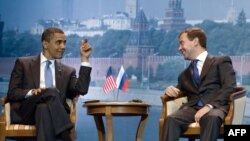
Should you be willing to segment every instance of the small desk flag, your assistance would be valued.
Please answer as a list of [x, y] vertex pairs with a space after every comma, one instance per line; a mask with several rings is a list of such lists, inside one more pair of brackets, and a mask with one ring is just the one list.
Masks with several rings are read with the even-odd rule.
[[121, 66], [120, 70], [117, 77], [116, 82], [117, 88], [123, 91], [124, 93], [128, 87], [129, 83], [128, 82], [128, 78], [124, 70], [123, 66]]
[[115, 88], [116, 88], [116, 83], [112, 73], [112, 67], [110, 66], [107, 73], [105, 81], [103, 86], [103, 90], [105, 93], [106, 95], [108, 93]]

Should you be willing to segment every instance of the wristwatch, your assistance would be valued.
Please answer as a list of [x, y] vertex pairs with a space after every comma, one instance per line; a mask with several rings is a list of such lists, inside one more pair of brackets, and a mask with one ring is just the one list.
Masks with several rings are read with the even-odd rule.
[[207, 104], [205, 105], [211, 109], [215, 108], [210, 104]]

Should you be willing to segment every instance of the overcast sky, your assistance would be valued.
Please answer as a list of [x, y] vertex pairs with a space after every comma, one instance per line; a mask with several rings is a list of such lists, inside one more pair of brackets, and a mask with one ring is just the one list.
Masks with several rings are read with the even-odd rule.
[[[32, 25], [39, 19], [56, 19], [64, 17], [62, 3], [63, 0], [0, 0], [0, 10], [1, 20], [5, 22], [5, 29], [10, 28], [17, 27], [23, 30], [29, 30]], [[229, 9], [231, 4], [231, 0], [182, 0], [182, 6], [184, 9], [184, 15], [187, 20], [196, 19], [194, 20], [215, 19], [219, 20], [222, 19], [226, 19], [227, 15]], [[73, 14], [73, 18], [79, 20], [94, 17], [100, 17], [105, 14], [113, 14], [117, 11], [125, 11], [125, 0], [74, 0]], [[141, 7], [145, 13], [148, 18], [154, 17], [163, 18], [168, 7], [168, 0], [140, 0]], [[240, 12], [243, 8], [245, 12], [248, 19], [250, 18], [250, 0], [234, 0], [234, 4], [237, 11]]]

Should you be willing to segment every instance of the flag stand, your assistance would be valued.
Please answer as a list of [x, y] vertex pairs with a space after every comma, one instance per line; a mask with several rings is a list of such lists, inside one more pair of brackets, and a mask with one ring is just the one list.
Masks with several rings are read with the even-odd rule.
[[117, 103], [118, 102], [119, 90], [118, 88], [116, 99]]
[[115, 91], [113, 89], [114, 102], [116, 98], [115, 94]]

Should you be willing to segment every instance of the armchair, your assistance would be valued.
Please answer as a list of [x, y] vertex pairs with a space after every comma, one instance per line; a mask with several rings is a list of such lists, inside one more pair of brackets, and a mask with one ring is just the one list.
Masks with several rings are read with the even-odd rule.
[[[10, 103], [7, 102], [7, 97], [2, 97], [1, 101], [2, 103], [2, 110], [0, 118], [0, 133], [1, 131], [0, 137], [0, 141], [5, 141], [7, 137], [35, 137], [36, 135], [36, 129], [34, 125], [13, 124], [11, 124], [10, 111]], [[77, 108], [76, 103], [78, 98], [77, 97], [72, 100], [71, 99], [67, 99], [67, 103], [70, 107], [71, 111], [70, 114], [70, 118], [71, 122], [75, 125], [77, 119], [76, 112]], [[75, 126], [71, 131], [71, 136], [72, 140], [75, 140], [76, 136], [75, 130]]]
[[[229, 125], [237, 124], [241, 124], [243, 119], [245, 109], [246, 99], [246, 92], [247, 90], [243, 87], [237, 87], [234, 93], [230, 96], [230, 100], [231, 102], [229, 111], [224, 121], [224, 124], [222, 125], [220, 131], [220, 135], [223, 135], [224, 133], [224, 126], [223, 125]], [[187, 101], [186, 97], [180, 96], [182, 97], [174, 98], [168, 97], [165, 95], [161, 97], [162, 103], [162, 111], [159, 122], [159, 141], [162, 141], [163, 135], [163, 130], [164, 125], [167, 115], [168, 115], [177, 110], [183, 103], [187, 102]], [[199, 124], [193, 123], [191, 123], [188, 128], [185, 132], [182, 137], [186, 137], [190, 139], [188, 140], [195, 140], [195, 138], [199, 137], [200, 131], [200, 129]]]

